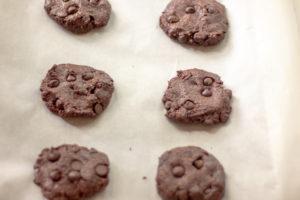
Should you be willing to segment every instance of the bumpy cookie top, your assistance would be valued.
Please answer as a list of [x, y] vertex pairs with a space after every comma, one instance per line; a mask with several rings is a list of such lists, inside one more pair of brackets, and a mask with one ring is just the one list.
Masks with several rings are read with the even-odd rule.
[[113, 81], [109, 75], [102, 71], [86, 66], [67, 64], [61, 64], [59, 65], [54, 65], [48, 72], [45, 78], [42, 82], [40, 89], [42, 93], [42, 98], [45, 102], [48, 108], [53, 112], [63, 117], [74, 117], [78, 116], [89, 117], [94, 117], [102, 112], [108, 106], [113, 90], [114, 92]]
[[208, 125], [227, 121], [231, 111], [230, 101], [232, 94], [231, 90], [225, 89], [223, 87], [223, 83], [218, 75], [195, 68], [196, 69], [191, 69], [177, 72], [177, 77], [173, 78], [169, 81], [168, 87], [163, 98], [163, 102], [167, 111], [166, 116], [171, 119], [186, 122], [196, 122], [203, 123]]
[[225, 9], [223, 5], [214, 0], [172, 0], [167, 6], [165, 10], [160, 18], [160, 25], [163, 30], [172, 38], [177, 40], [180, 42], [189, 44], [193, 45], [208, 46], [217, 44], [219, 41], [223, 40], [227, 31], [228, 27], [228, 21], [226, 15]]
[[105, 154], [93, 149], [90, 150], [85, 147], [74, 145], [62, 145], [57, 147], [43, 150], [39, 156], [34, 166], [35, 172], [35, 177], [34, 182], [41, 187], [43, 195], [50, 200], [76, 200], [81, 198], [90, 196], [104, 188], [108, 184], [109, 162], [108, 158]]
[[185, 147], [178, 147], [164, 153], [159, 159], [159, 164], [156, 178], [158, 191], [163, 200], [188, 200], [193, 199], [198, 200], [221, 200], [224, 194], [225, 182], [225, 175], [223, 167], [215, 157], [199, 147], [191, 146]]
[[101, 27], [107, 24], [110, 17], [111, 10], [111, 6], [107, 0], [45, 0], [45, 8], [50, 17], [69, 30], [76, 33], [86, 33], [92, 29]]

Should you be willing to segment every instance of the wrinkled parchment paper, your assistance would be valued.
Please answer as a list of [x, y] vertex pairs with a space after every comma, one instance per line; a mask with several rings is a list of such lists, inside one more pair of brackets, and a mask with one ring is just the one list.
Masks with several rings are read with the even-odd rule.
[[[300, 65], [299, 54], [300, 46], [296, 12], [299, 0], [219, 0], [226, 6], [230, 25], [230, 29], [225, 41], [216, 47], [206, 48], [198, 48], [181, 45], [169, 39], [158, 26], [158, 18], [169, 0], [110, 0], [113, 10], [110, 22], [107, 27], [84, 35], [75, 35], [63, 29], [49, 18], [43, 8], [43, 0], [11, 1], [0, 0], [0, 170], [0, 200], [43, 200], [40, 190], [33, 182], [33, 165], [38, 155], [43, 148], [67, 143], [93, 147], [108, 154], [111, 162], [110, 182], [106, 190], [92, 198], [92, 200], [159, 200], [156, 190], [155, 179], [158, 157], [165, 151], [176, 146], [194, 145], [202, 147], [214, 154], [223, 164], [226, 172], [227, 180], [225, 200], [299, 200], [299, 169], [300, 157], [298, 121], [300, 90], [299, 83]], [[109, 106], [103, 114], [96, 119], [63, 119], [49, 112], [41, 99], [39, 89], [40, 83], [50, 66], [60, 63], [84, 64], [106, 71], [115, 81], [116, 90]], [[220, 74], [226, 87], [232, 89], [233, 93], [231, 120], [226, 124], [208, 128], [197, 125], [187, 125], [170, 122], [164, 115], [164, 110], [161, 100], [169, 79], [176, 75], [176, 70], [196, 67]]]

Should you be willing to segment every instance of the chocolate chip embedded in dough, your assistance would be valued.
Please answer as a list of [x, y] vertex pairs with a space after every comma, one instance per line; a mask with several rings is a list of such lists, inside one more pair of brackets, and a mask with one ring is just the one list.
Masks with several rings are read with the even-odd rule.
[[184, 167], [179, 165], [172, 168], [172, 174], [176, 177], [180, 177], [184, 175], [185, 171]]
[[67, 9], [67, 13], [71, 15], [72, 14], [74, 14], [78, 12], [78, 6], [76, 5], [71, 5], [73, 6], [69, 6]]
[[195, 13], [195, 8], [191, 6], [190, 6], [186, 8], [185, 11], [185, 12], [190, 14]]
[[188, 110], [190, 110], [194, 108], [195, 104], [191, 101], [189, 101], [189, 100], [185, 102], [184, 107]]
[[213, 79], [209, 77], [207, 77], [203, 80], [203, 84], [206, 86], [211, 86], [213, 82]]
[[55, 79], [54, 80], [50, 80], [48, 84], [48, 87], [54, 88], [58, 86], [60, 82], [58, 81], [60, 80]]
[[171, 23], [175, 23], [179, 21], [179, 18], [177, 16], [173, 15], [172, 15], [168, 17], [168, 22]]
[[92, 79], [93, 78], [93, 74], [89, 73], [85, 74], [82, 76], [82, 79], [87, 80], [85, 81]]
[[205, 89], [201, 92], [202, 96], [208, 97], [212, 96], [212, 91], [209, 89]]
[[171, 107], [172, 102], [168, 101], [165, 103], [165, 107], [168, 111]]
[[69, 74], [66, 79], [68, 82], [72, 82], [76, 80], [76, 76], [72, 74]]
[[60, 157], [60, 154], [57, 152], [50, 152], [48, 155], [47, 159], [52, 162], [53, 162], [57, 161]]
[[61, 178], [61, 172], [58, 170], [54, 170], [50, 172], [50, 178], [54, 181], [59, 181]]
[[201, 169], [203, 167], [204, 161], [200, 158], [199, 158], [193, 162], [193, 164], [197, 169]]
[[97, 175], [101, 177], [103, 177], [107, 176], [108, 172], [108, 167], [104, 165], [100, 165], [102, 164], [98, 165], [97, 165], [95, 169]]
[[77, 171], [71, 171], [70, 173], [69, 171], [68, 178], [70, 181], [74, 181], [80, 179], [81, 176], [79, 172]]

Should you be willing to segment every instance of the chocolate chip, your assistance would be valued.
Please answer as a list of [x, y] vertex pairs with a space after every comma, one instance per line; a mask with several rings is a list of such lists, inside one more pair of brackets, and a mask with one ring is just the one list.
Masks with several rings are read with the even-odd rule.
[[190, 110], [194, 108], [194, 103], [193, 102], [188, 100], [188, 101], [185, 102], [184, 107], [188, 110]]
[[179, 34], [178, 40], [180, 40], [178, 41], [184, 43], [188, 40], [188, 36], [184, 34]]
[[78, 91], [77, 89], [75, 93], [79, 95], [87, 95], [88, 93], [89, 92], [85, 89], [79, 89]]
[[165, 104], [165, 107], [168, 111], [171, 107], [172, 102], [171, 101], [167, 101]]
[[206, 86], [208, 86], [212, 85], [213, 81], [213, 79], [209, 77], [207, 77], [203, 80], [203, 84]]
[[50, 172], [50, 177], [53, 181], [57, 181], [61, 179], [61, 172], [58, 170], [54, 170]]
[[68, 6], [67, 13], [71, 15], [72, 14], [74, 14], [78, 12], [78, 6], [74, 5], [73, 5], [69, 7]]
[[185, 12], [191, 14], [195, 12], [195, 11], [194, 7], [187, 7], [185, 10]]
[[50, 80], [48, 84], [48, 87], [54, 88], [58, 86], [59, 84], [59, 80], [55, 79], [54, 80]]
[[177, 16], [173, 15], [172, 15], [168, 17], [167, 20], [169, 23], [175, 23], [179, 21], [179, 18]]
[[175, 38], [178, 37], [179, 33], [180, 32], [178, 28], [172, 28], [169, 30], [169, 34], [170, 36]]
[[84, 74], [82, 77], [82, 79], [86, 80], [87, 81], [93, 78], [94, 77], [93, 74], [89, 73], [88, 74]]
[[79, 172], [77, 171], [71, 171], [70, 173], [69, 171], [68, 177], [70, 181], [74, 181], [80, 179], [81, 176]]
[[101, 104], [99, 103], [98, 103], [94, 105], [94, 111], [96, 114], [100, 114], [101, 113], [103, 109]]
[[63, 2], [68, 2], [70, 0], [63, 0]]
[[98, 165], [95, 169], [96, 172], [98, 176], [103, 177], [107, 176], [108, 172], [108, 167], [104, 165]]
[[60, 154], [57, 152], [50, 152], [47, 157], [48, 160], [52, 162], [53, 162], [57, 161], [60, 157]]
[[185, 171], [184, 167], [182, 166], [176, 166], [172, 168], [172, 174], [176, 177], [182, 177], [184, 175]]
[[71, 149], [71, 150], [76, 153], [81, 149], [77, 146], [72, 146]]
[[62, 100], [58, 99], [57, 99], [55, 103], [56, 107], [60, 109], [60, 110], [64, 108], [64, 104]]
[[201, 159], [203, 158], [199, 158], [193, 162], [193, 166], [198, 169], [201, 169], [203, 167], [204, 163], [205, 162]]
[[204, 33], [198, 32], [194, 34], [194, 40], [199, 43], [201, 43], [205, 40], [206, 40], [207, 37], [208, 39], [208, 35]]
[[69, 74], [66, 79], [68, 82], [71, 82], [76, 80], [76, 76], [72, 74]]
[[82, 162], [78, 160], [74, 160], [71, 164], [72, 169], [76, 170], [80, 170], [81, 169], [83, 164], [82, 163]]
[[201, 94], [206, 97], [208, 97], [212, 96], [212, 93], [210, 89], [204, 89]]

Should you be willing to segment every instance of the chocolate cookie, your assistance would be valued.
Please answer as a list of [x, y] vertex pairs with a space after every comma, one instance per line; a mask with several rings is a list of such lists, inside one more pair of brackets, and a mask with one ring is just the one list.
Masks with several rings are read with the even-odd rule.
[[50, 17], [67, 29], [75, 33], [85, 33], [93, 29], [105, 26], [108, 22], [110, 17], [111, 10], [111, 6], [108, 0], [45, 0], [45, 4], [44, 7]]
[[160, 26], [165, 33], [171, 38], [176, 40], [182, 43], [185, 43], [193, 45], [206, 46], [214, 45], [218, 43], [223, 40], [228, 29], [228, 21], [226, 16], [225, 7], [221, 4], [214, 0], [172, 0], [167, 6], [160, 18]]
[[167, 111], [166, 116], [171, 119], [186, 122], [196, 122], [209, 125], [221, 122], [225, 122], [228, 120], [231, 110], [230, 102], [232, 94], [231, 90], [225, 89], [223, 87], [223, 83], [218, 75], [195, 68], [196, 69], [191, 69], [177, 72], [177, 77], [173, 78], [169, 81], [168, 87], [164, 95], [163, 100], [164, 105]]
[[94, 149], [89, 150], [88, 148], [75, 145], [62, 145], [57, 147], [48, 149], [49, 148], [44, 149], [39, 156], [34, 166], [35, 174], [34, 182], [39, 186], [40, 186], [43, 194], [48, 200], [76, 200], [81, 198], [88, 197], [103, 189], [108, 184], [109, 162], [108, 158], [105, 154]]
[[222, 166], [217, 159], [206, 151], [198, 147], [190, 146], [185, 147], [179, 147], [166, 152], [159, 158], [159, 164], [156, 179], [158, 191], [163, 200], [221, 200], [224, 194], [225, 182], [225, 174]]
[[58, 65], [54, 65], [48, 72], [45, 78], [42, 82], [40, 89], [42, 94], [42, 98], [45, 102], [50, 111], [64, 117], [74, 117], [78, 116], [87, 117], [94, 117], [102, 112], [108, 105], [114, 89], [113, 85], [113, 81], [109, 75], [102, 71], [90, 67], [71, 64], [62, 64]]

